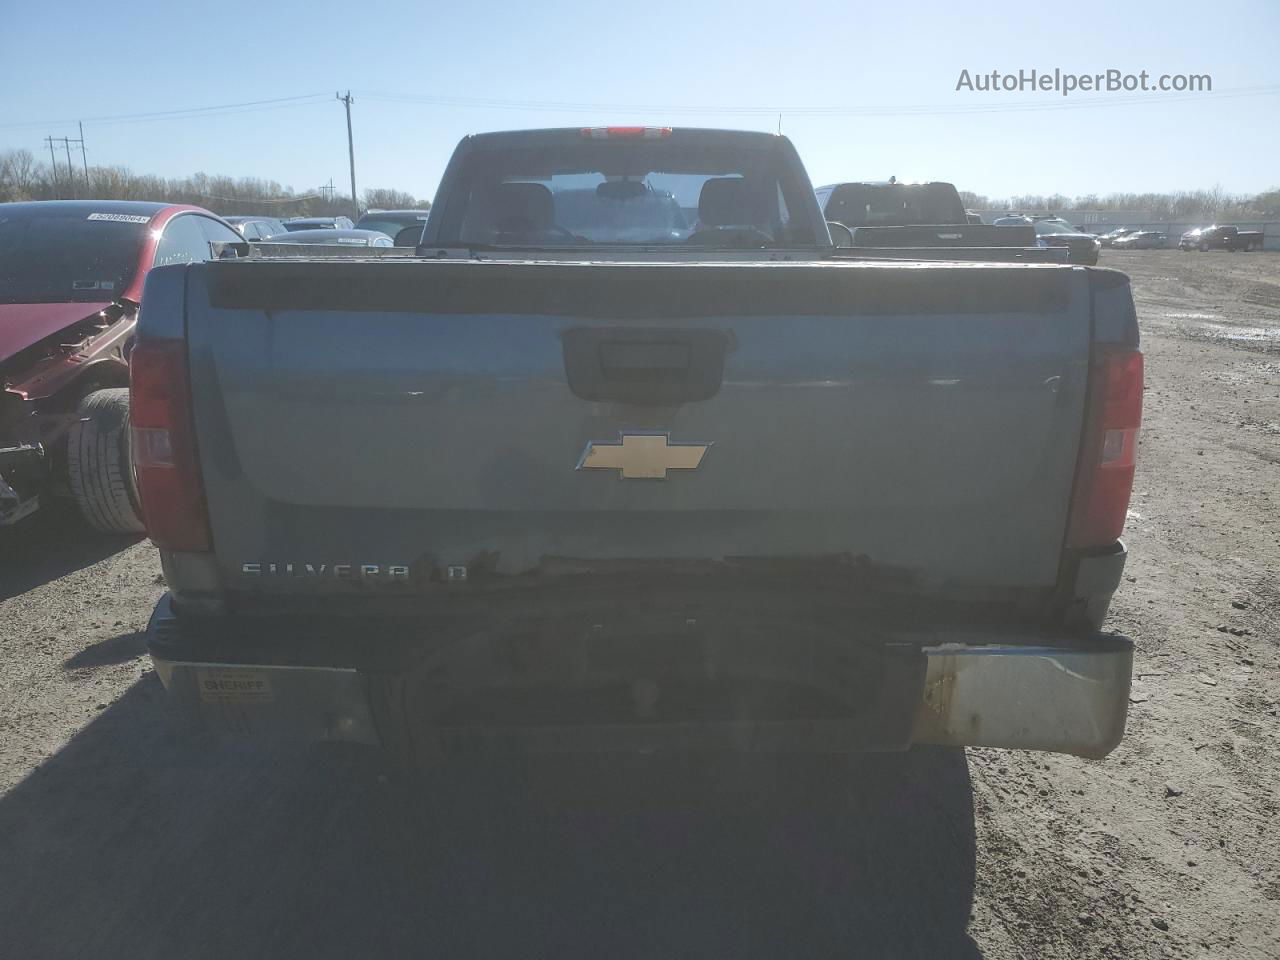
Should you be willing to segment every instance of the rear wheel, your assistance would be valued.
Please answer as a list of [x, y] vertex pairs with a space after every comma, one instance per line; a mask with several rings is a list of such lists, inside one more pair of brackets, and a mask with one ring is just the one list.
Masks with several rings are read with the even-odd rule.
[[67, 466], [70, 489], [84, 519], [95, 530], [106, 533], [140, 533], [144, 529], [138, 504], [129, 437], [129, 392], [126, 387], [94, 391], [83, 398], [78, 409], [78, 419], [68, 434]]

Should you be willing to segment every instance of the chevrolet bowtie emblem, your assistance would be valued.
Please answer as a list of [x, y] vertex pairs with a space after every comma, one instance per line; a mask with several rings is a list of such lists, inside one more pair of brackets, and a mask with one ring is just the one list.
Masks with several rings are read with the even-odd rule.
[[668, 470], [677, 469], [691, 470], [699, 467], [711, 443], [670, 443], [668, 434], [637, 434], [621, 434], [618, 443], [587, 443], [576, 469], [610, 469], [620, 471], [620, 479], [665, 479]]

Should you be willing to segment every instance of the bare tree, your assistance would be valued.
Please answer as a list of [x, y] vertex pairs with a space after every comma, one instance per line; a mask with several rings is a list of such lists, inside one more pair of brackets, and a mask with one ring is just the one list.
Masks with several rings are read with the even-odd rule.
[[17, 149], [0, 154], [0, 201], [14, 201], [40, 199], [41, 188], [48, 179], [48, 170], [37, 162], [30, 151], [23, 149]]
[[413, 195], [407, 192], [388, 188], [372, 188], [364, 191], [362, 209], [429, 209], [431, 202], [416, 199]]
[[[349, 213], [349, 198], [338, 196], [327, 200], [320, 189], [294, 190], [275, 181], [201, 173], [174, 179], [138, 174], [119, 166], [92, 166], [88, 170], [89, 196], [99, 199], [146, 200], [199, 205], [223, 215], [255, 214], [324, 216]], [[1071, 198], [1058, 194], [996, 198], [961, 190], [961, 199], [967, 208], [1029, 212], [1054, 212], [1067, 216], [1080, 210], [1123, 210], [1146, 211], [1156, 220], [1186, 221], [1224, 219], [1260, 219], [1280, 217], [1280, 189], [1275, 188], [1255, 196], [1231, 195], [1216, 184], [1213, 188], [1165, 193], [1135, 193], [1089, 194]], [[47, 165], [40, 163], [28, 149], [0, 151], [0, 202], [52, 199], [58, 196], [57, 179]], [[364, 191], [364, 208], [403, 209], [429, 209], [430, 202], [393, 188], [375, 188]]]

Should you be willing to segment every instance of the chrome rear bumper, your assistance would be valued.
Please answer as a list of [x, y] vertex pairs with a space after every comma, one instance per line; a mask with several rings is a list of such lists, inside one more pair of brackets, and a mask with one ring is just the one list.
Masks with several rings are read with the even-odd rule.
[[[894, 682], [879, 687], [878, 694], [895, 702], [880, 706], [884, 717], [902, 716], [887, 726], [902, 733], [868, 740], [853, 722], [741, 720], [672, 724], [640, 722], [488, 731], [527, 743], [534, 751], [686, 748], [705, 749], [846, 751], [860, 749], [900, 749], [912, 743], [1027, 749], [1099, 758], [1112, 751], [1124, 734], [1132, 661], [1132, 643], [1120, 637], [1052, 638], [1007, 629], [997, 632], [974, 629], [893, 638], [898, 649], [909, 648]], [[271, 663], [220, 662], [217, 657], [187, 659], [180, 646], [152, 643], [152, 658], [177, 712], [212, 731], [261, 737], [379, 743], [366, 675], [354, 667]], [[176, 625], [164, 598], [148, 630], [154, 635], [159, 624]]]
[[173, 706], [186, 721], [217, 733], [256, 738], [302, 741], [345, 741], [378, 745], [379, 740], [369, 707], [364, 680], [355, 669], [308, 666], [253, 665], [167, 661], [152, 654], [152, 660]]
[[1028, 749], [1097, 758], [1105, 756], [1120, 742], [1125, 730], [1132, 664], [1132, 643], [1124, 638], [1099, 636], [1069, 647], [989, 644], [976, 636], [970, 640], [961, 639], [923, 648], [927, 658], [925, 687], [913, 737], [913, 742]]

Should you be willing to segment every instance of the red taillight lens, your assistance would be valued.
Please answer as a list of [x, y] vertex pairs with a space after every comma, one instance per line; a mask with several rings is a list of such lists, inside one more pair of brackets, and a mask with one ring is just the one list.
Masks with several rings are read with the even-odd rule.
[[658, 139], [669, 137], [673, 131], [671, 127], [619, 126], [608, 126], [606, 127], [593, 127], [581, 128], [581, 137], [592, 139]]
[[130, 356], [130, 409], [134, 466], [144, 520], [149, 537], [158, 547], [175, 551], [205, 552], [211, 549], [208, 519], [192, 423], [185, 342], [172, 340], [138, 341]]
[[1092, 393], [1081, 461], [1072, 508], [1068, 544], [1072, 548], [1107, 546], [1118, 539], [1122, 532], [1133, 484], [1143, 388], [1143, 356], [1136, 349], [1103, 352], [1094, 362]]

